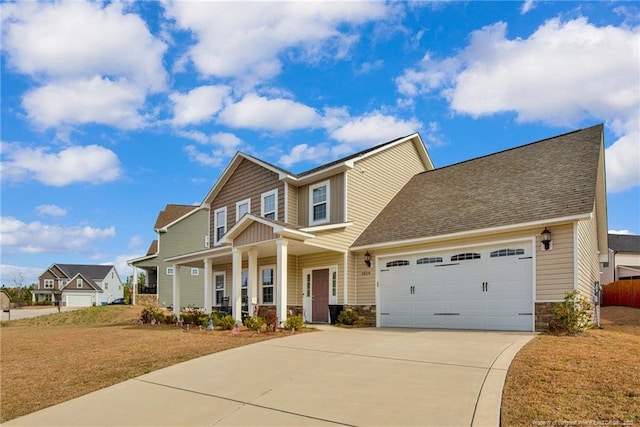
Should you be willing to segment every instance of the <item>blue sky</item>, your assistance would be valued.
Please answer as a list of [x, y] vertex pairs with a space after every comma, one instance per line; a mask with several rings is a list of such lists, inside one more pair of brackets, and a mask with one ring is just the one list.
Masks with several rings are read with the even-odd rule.
[[144, 254], [155, 235], [152, 224], [166, 203], [193, 204], [201, 201], [231, 158], [239, 149], [297, 173], [362, 149], [419, 131], [437, 168], [599, 123], [605, 123], [609, 229], [624, 233], [640, 234], [640, 9], [635, 2], [372, 2], [286, 3], [264, 2], [93, 2], [2, 3], [1, 126], [1, 283], [12, 286], [17, 279], [27, 286], [51, 263], [115, 263], [123, 279], [130, 273], [125, 261]]

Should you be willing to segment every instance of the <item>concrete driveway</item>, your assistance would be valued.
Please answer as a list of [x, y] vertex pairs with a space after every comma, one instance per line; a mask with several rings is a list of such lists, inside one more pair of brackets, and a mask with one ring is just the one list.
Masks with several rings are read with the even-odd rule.
[[[58, 313], [58, 307], [43, 307], [41, 308], [23, 308], [11, 309], [10, 312], [1, 312], [0, 320], [4, 321], [11, 320], [17, 320]], [[61, 307], [61, 312], [73, 311], [84, 307]]]
[[345, 329], [323, 326], [321, 332], [297, 334], [203, 357], [154, 372], [6, 423], [17, 426], [168, 426], [332, 425], [498, 426], [502, 389], [508, 366], [519, 349], [536, 334], [530, 333], [389, 329]]

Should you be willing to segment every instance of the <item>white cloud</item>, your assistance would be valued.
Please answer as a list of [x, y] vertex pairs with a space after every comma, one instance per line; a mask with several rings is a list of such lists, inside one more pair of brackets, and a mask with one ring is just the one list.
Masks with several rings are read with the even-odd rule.
[[45, 205], [40, 205], [36, 207], [36, 211], [38, 215], [42, 216], [46, 215], [59, 217], [67, 215], [67, 210], [56, 205], [48, 204], [43, 204]]
[[534, 0], [525, 0], [521, 8], [521, 9], [520, 13], [523, 15], [527, 13], [532, 9], [535, 7], [534, 4]]
[[190, 161], [202, 164], [202, 165], [216, 167], [221, 165], [225, 159], [225, 158], [214, 151], [210, 153], [203, 152], [197, 147], [193, 145], [188, 145], [183, 148], [188, 157]]
[[191, 161], [202, 164], [206, 166], [220, 166], [224, 160], [232, 156], [245, 145], [244, 141], [232, 133], [224, 132], [220, 132], [208, 135], [198, 131], [189, 131], [191, 132], [181, 131], [180, 135], [193, 140], [204, 146], [208, 146], [209, 150], [204, 149], [194, 145], [188, 145], [183, 148], [185, 152]]
[[211, 120], [215, 114], [219, 112], [228, 98], [231, 89], [227, 86], [221, 85], [213, 85], [209, 86], [202, 86], [194, 89], [185, 94], [174, 93], [169, 96], [174, 105], [174, 115], [173, 124], [178, 125], [196, 124]]
[[353, 118], [341, 126], [331, 132], [332, 138], [340, 142], [348, 144], [356, 148], [364, 148], [371, 145], [383, 143], [399, 137], [411, 134], [420, 130], [422, 126], [416, 119], [405, 120], [378, 112], [374, 112], [365, 115]]
[[122, 2], [114, 2], [105, 6], [99, 3], [72, 1], [63, 1], [52, 3], [21, 2], [3, 5], [2, 15], [3, 33], [3, 49], [7, 52], [10, 65], [22, 73], [35, 76], [46, 76], [50, 78], [84, 78], [97, 75], [106, 76], [118, 76], [155, 91], [165, 89], [166, 75], [161, 61], [167, 45], [153, 37], [141, 17], [132, 13], [125, 13]]
[[138, 111], [144, 106], [145, 94], [140, 88], [125, 81], [114, 81], [96, 76], [87, 80], [59, 81], [39, 87], [25, 94], [23, 98], [23, 106], [27, 110], [29, 118], [35, 123], [44, 127], [54, 127], [62, 125], [72, 125], [89, 123], [106, 124], [125, 129], [141, 128], [144, 124], [144, 117], [140, 116]]
[[6, 54], [9, 66], [16, 71], [33, 77], [38, 85], [23, 96], [23, 105], [30, 120], [44, 128], [89, 123], [106, 124], [126, 129], [139, 128], [144, 124], [144, 117], [138, 111], [143, 108], [147, 94], [165, 90], [167, 77], [162, 61], [166, 45], [152, 36], [141, 16], [124, 11], [124, 3], [114, 2], [105, 6], [101, 3], [64, 1], [52, 3], [20, 2], [2, 5], [2, 49]]
[[144, 238], [141, 236], [137, 235], [130, 238], [128, 246], [132, 248], [133, 248], [141, 246], [144, 242]]
[[449, 101], [453, 111], [477, 117], [515, 111], [519, 122], [543, 122], [551, 125], [573, 127], [585, 120], [602, 120], [612, 127], [619, 138], [607, 151], [607, 175], [609, 191], [616, 192], [639, 185], [640, 128], [637, 118], [640, 102], [640, 27], [598, 27], [581, 18], [564, 22], [557, 18], [546, 22], [527, 38], [507, 39], [505, 23], [498, 23], [473, 32], [469, 46], [457, 55], [438, 61], [427, 54], [418, 67], [407, 69], [396, 81], [399, 93], [409, 97], [438, 92]]
[[609, 235], [610, 234], [627, 235], [634, 234], [630, 232], [630, 230], [625, 229], [623, 230], [608, 230]]
[[39, 221], [25, 223], [13, 217], [0, 217], [0, 230], [3, 252], [12, 253], [26, 253], [30, 254], [41, 253], [84, 253], [93, 249], [92, 244], [97, 241], [115, 236], [115, 227], [101, 229], [88, 226], [72, 226], [68, 227], [45, 224]]
[[29, 287], [30, 285], [38, 282], [38, 278], [44, 271], [47, 266], [41, 268], [25, 267], [6, 264], [0, 264], [0, 284], [10, 287], [22, 286], [23, 287]]
[[97, 184], [117, 180], [122, 174], [120, 163], [115, 153], [105, 148], [95, 145], [83, 146], [73, 146], [56, 153], [50, 153], [44, 148], [24, 148], [15, 144], [3, 143], [3, 153], [6, 159], [1, 163], [2, 175], [2, 180], [11, 181], [37, 180], [43, 184], [58, 187], [76, 183], [86, 183]]
[[331, 156], [331, 148], [326, 144], [320, 144], [315, 146], [311, 146], [307, 144], [300, 144], [293, 147], [289, 154], [283, 155], [279, 160], [279, 164], [285, 167], [289, 167], [297, 163], [304, 161], [310, 161], [314, 163], [321, 163], [326, 159]]
[[253, 94], [248, 94], [241, 101], [227, 106], [219, 115], [219, 120], [227, 126], [239, 128], [259, 129], [273, 131], [285, 131], [297, 129], [317, 127], [320, 123], [320, 116], [315, 109], [288, 99], [277, 98], [270, 99]]
[[165, 7], [167, 16], [175, 20], [178, 27], [192, 32], [197, 43], [189, 49], [188, 55], [199, 72], [207, 76], [230, 77], [242, 80], [260, 81], [274, 77], [280, 73], [282, 66], [279, 56], [288, 49], [298, 49], [302, 60], [317, 60], [318, 56], [339, 58], [345, 56], [351, 46], [357, 39], [348, 29], [354, 26], [381, 19], [391, 13], [391, 7], [381, 2], [334, 2], [330, 3], [314, 2], [298, 2], [278, 3], [262, 2], [252, 3], [250, 8], [245, 3], [194, 2], [166, 2]]

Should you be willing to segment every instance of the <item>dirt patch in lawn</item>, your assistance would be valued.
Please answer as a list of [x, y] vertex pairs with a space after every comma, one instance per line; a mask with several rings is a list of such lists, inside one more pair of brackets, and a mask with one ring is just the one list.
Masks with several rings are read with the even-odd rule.
[[238, 334], [220, 330], [211, 331], [195, 328], [187, 330], [171, 325], [140, 325], [136, 322], [142, 308], [129, 306], [98, 307], [10, 322], [2, 322], [0, 333], [0, 423], [164, 367], [209, 354], [291, 334], [289, 331], [259, 334], [242, 329]]
[[544, 334], [535, 337], [517, 354], [509, 369], [503, 393], [501, 416], [501, 426], [564, 425], [637, 425], [640, 421], [640, 309], [625, 307], [604, 307], [601, 311], [601, 329], [595, 328], [575, 337]]

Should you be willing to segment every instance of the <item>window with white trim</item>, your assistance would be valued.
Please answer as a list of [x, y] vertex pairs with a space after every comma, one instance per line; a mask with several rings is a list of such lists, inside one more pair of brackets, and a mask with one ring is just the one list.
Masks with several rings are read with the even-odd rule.
[[214, 225], [215, 235], [214, 233], [215, 242], [213, 243], [217, 244], [226, 232], [227, 218], [227, 211], [225, 206], [214, 211]]
[[243, 304], [248, 301], [248, 271], [247, 269], [243, 269], [241, 273], [241, 300]]
[[220, 273], [214, 273], [215, 298], [215, 306], [222, 306], [225, 294], [225, 272]]
[[273, 304], [275, 301], [274, 282], [275, 284], [274, 275], [275, 269], [272, 267], [264, 267], [260, 269], [261, 285], [261, 304]]
[[242, 216], [248, 213], [250, 213], [251, 207], [251, 199], [249, 198], [244, 200], [243, 200], [236, 203], [236, 222], [240, 220]]
[[166, 275], [171, 276], [175, 275], [174, 274], [174, 268], [172, 267], [167, 267], [166, 270]]
[[77, 288], [83, 288], [83, 280], [82, 278], [79, 278], [76, 280], [76, 284]]
[[109, 285], [107, 285], [109, 284], [105, 282], [104, 287], [105, 290], [108, 290]]
[[337, 273], [338, 272], [334, 271], [332, 273], [332, 296], [335, 297], [337, 296]]
[[277, 189], [275, 189], [261, 194], [261, 215], [265, 218], [277, 220], [277, 200], [278, 196]]
[[329, 196], [330, 194], [330, 183], [329, 180], [309, 186], [309, 224], [312, 225], [329, 222], [330, 208]]
[[199, 276], [199, 268], [191, 268], [191, 276]]
[[54, 286], [54, 280], [52, 279], [44, 279], [44, 288], [47, 289], [52, 289]]

